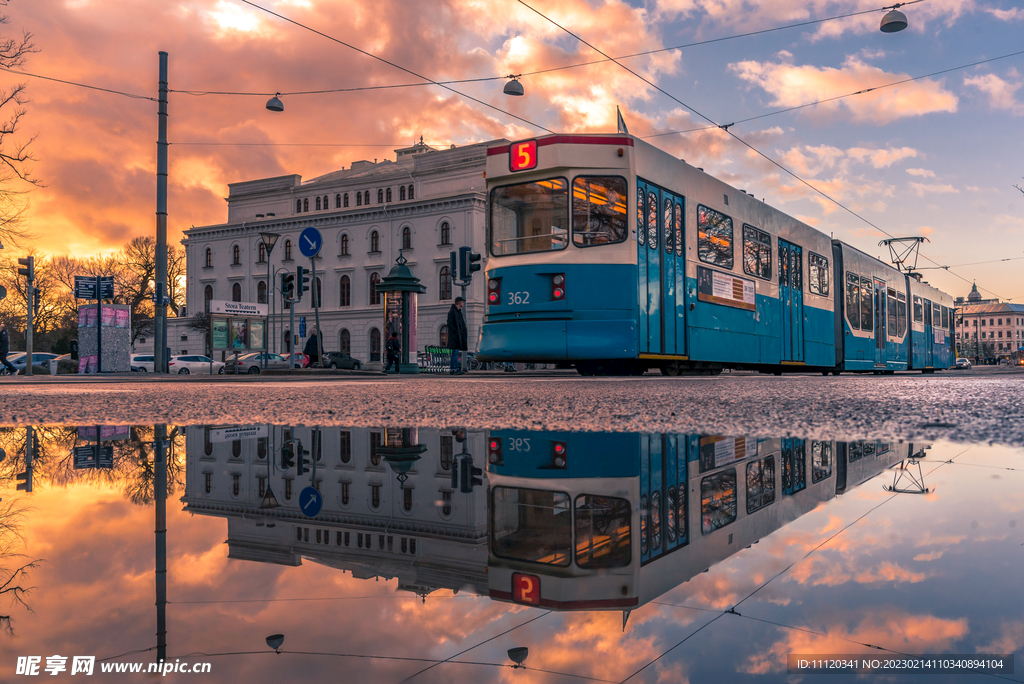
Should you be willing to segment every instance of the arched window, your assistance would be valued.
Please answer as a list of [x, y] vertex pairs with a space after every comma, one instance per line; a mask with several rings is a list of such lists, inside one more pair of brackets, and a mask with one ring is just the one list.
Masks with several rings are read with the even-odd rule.
[[236, 302], [241, 302], [241, 285], [238, 283], [234, 283], [232, 287], [232, 300]]
[[362, 193], [358, 192], [355, 193], [356, 201], [356, 205], [357, 207], [362, 205]]
[[[378, 272], [373, 272], [370, 276], [370, 296], [369, 301], [370, 305], [376, 305], [381, 303], [381, 295], [377, 290], [376, 286], [380, 281], [380, 276]], [[379, 331], [378, 333], [377, 332], [379, 338]]]
[[405, 186], [401, 186], [399, 190], [399, 197], [400, 201], [404, 201], [406, 198], [406, 190]]
[[349, 195], [348, 193], [344, 193], [343, 198], [343, 207], [348, 209], [349, 205]]
[[214, 294], [213, 293], [213, 288], [210, 284], [205, 287], [204, 296], [205, 312], [208, 313], [210, 312], [211, 304]]
[[404, 487], [403, 490], [403, 509], [407, 512], [412, 511], [413, 505], [413, 489], [410, 487]]
[[377, 203], [381, 205], [384, 201], [384, 194], [383, 189], [378, 189], [377, 194]]
[[408, 187], [408, 199], [413, 201], [414, 197], [414, 187], [411, 183]]
[[322, 293], [322, 285], [321, 280], [318, 276], [316, 279], [315, 294], [315, 301], [313, 305], [317, 308], [323, 308]]
[[370, 203], [370, 194], [369, 190], [365, 190], [363, 194], [364, 194], [364, 204], [369, 205]]
[[381, 503], [381, 484], [370, 484], [371, 492], [371, 503], [370, 501], [371, 508], [376, 509], [380, 507]]
[[266, 249], [266, 245], [261, 241], [258, 246], [258, 263], [262, 263], [266, 262], [266, 256], [267, 258]]
[[340, 295], [339, 300], [339, 306], [346, 307], [351, 306], [351, 282], [349, 276], [343, 275], [340, 280], [340, 284], [339, 291]]
[[391, 188], [387, 188], [386, 193], [386, 201], [390, 203], [392, 200], [392, 190]]
[[290, 350], [291, 334], [287, 329], [284, 333], [284, 337], [283, 341], [285, 349], [285, 354], [290, 353], [286, 350]]
[[308, 198], [304, 198], [303, 201], [303, 211], [308, 213], [309, 209], [309, 202]]
[[451, 245], [450, 226], [448, 222], [443, 222], [441, 225], [440, 235], [441, 239], [440, 244], [445, 245]]
[[315, 209], [320, 211], [321, 207], [321, 200], [319, 196], [315, 198]]
[[232, 440], [232, 458], [241, 458], [242, 448], [241, 440]]
[[443, 266], [440, 271], [439, 280], [439, 300], [450, 300], [452, 297], [452, 275], [449, 266]]
[[351, 336], [349, 330], [343, 328], [340, 333], [339, 346], [341, 351], [348, 354], [351, 354]]
[[340, 193], [336, 194], [335, 201], [335, 208], [342, 208], [342, 197]]
[[349, 256], [349, 238], [347, 234], [343, 234], [341, 237], [340, 255], [345, 256]]
[[381, 336], [380, 332], [377, 328], [373, 328], [370, 333], [370, 362], [381, 362]]
[[212, 249], [208, 248], [205, 251], [205, 267], [212, 267]]
[[404, 226], [402, 232], [402, 249], [412, 249], [411, 238], [411, 228], [408, 226]]
[[233, 265], [240, 265], [240, 249], [239, 245], [233, 245]]
[[379, 233], [375, 230], [371, 232], [370, 241], [370, 252], [380, 252], [379, 237]]
[[323, 209], [326, 210], [329, 208], [329, 200], [328, 196], [325, 195], [323, 198]]
[[284, 255], [284, 260], [288, 261], [292, 260], [292, 244], [290, 240], [286, 240], [284, 247], [285, 250]]
[[259, 281], [257, 289], [257, 295], [258, 303], [264, 304], [267, 303], [267, 284], [263, 281]]
[[447, 325], [443, 325], [440, 330], [439, 335], [439, 345], [443, 348], [447, 348], [448, 342], [448, 330]]
[[297, 198], [296, 203], [296, 213], [301, 213], [302, 209], [302, 200]]

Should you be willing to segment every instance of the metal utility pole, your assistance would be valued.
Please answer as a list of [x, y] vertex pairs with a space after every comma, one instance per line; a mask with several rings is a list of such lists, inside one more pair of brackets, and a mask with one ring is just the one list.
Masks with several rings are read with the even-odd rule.
[[159, 96], [158, 119], [157, 176], [156, 236], [155, 259], [155, 283], [156, 303], [154, 317], [155, 336], [154, 365], [154, 373], [168, 373], [168, 360], [165, 351], [167, 347], [166, 295], [167, 289], [167, 187], [168, 165], [167, 121], [168, 77], [168, 52], [159, 51]]
[[167, 565], [166, 542], [167, 523], [166, 512], [167, 486], [167, 425], [155, 425], [154, 446], [155, 473], [154, 484], [155, 531], [155, 572], [157, 623], [157, 656], [160, 663], [166, 659], [167, 639], [166, 617], [167, 597]]

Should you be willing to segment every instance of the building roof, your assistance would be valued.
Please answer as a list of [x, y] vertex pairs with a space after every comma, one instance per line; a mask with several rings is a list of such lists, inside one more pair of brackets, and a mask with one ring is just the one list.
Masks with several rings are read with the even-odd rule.
[[980, 304], [968, 304], [962, 308], [962, 313], [965, 315], [1012, 313], [1024, 314], [1024, 304], [1018, 304], [998, 302], [991, 302]]

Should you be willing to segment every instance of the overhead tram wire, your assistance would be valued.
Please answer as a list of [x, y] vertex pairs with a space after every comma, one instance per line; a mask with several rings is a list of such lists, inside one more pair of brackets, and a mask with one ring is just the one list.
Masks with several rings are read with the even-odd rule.
[[367, 56], [449, 91], [461, 97], [472, 101], [513, 118], [530, 126], [554, 134], [552, 130], [519, 116], [464, 93], [395, 63], [371, 53], [316, 29], [259, 5], [249, 0], [238, 0], [238, 1], [299, 27]]
[[[720, 124], [622, 63], [611, 57], [595, 46], [531, 6], [523, 0], [516, 0], [522, 5], [585, 45], [589, 47], [648, 85], [714, 126], [722, 129], [725, 133], [811, 190], [876, 230], [890, 237], [896, 237], [847, 206], [810, 183], [782, 164], [761, 151], [729, 130], [732, 124]], [[947, 269], [947, 272], [969, 283], [974, 282]], [[942, 265], [925, 255], [922, 257], [938, 266]], [[994, 295], [998, 298], [997, 294], [984, 288], [980, 288]]]
[[4, 67], [0, 67], [0, 71], [6, 72], [22, 76], [26, 76], [77, 87], [120, 95], [134, 99], [142, 99], [157, 102], [157, 98], [120, 91], [87, 84], [50, 77], [16, 70]]

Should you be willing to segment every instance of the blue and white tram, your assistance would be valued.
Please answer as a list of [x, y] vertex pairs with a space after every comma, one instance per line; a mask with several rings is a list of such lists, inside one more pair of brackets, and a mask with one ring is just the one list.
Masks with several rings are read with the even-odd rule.
[[488, 437], [489, 527], [488, 581], [490, 598], [558, 610], [631, 610], [652, 600], [848, 489], [915, 453], [913, 444], [838, 442], [668, 434], [492, 431]]
[[[671, 376], [683, 372], [716, 372], [725, 367], [767, 370], [880, 371], [946, 367], [939, 358], [925, 368], [909, 358], [914, 343], [899, 322], [900, 293], [909, 307], [911, 286], [903, 274], [630, 135], [554, 135], [488, 149], [488, 224], [487, 303], [477, 358], [501, 361], [573, 362], [581, 373], [640, 373], [654, 366]], [[844, 260], [848, 260], [858, 284], [847, 305]], [[888, 293], [893, 292], [893, 324], [889, 327]]]

